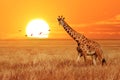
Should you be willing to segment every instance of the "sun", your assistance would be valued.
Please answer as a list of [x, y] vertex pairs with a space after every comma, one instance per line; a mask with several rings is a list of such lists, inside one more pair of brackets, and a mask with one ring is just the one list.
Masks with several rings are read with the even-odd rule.
[[27, 26], [26, 29], [26, 33], [27, 37], [40, 38], [48, 38], [49, 34], [50, 28], [48, 24], [45, 20], [39, 19], [35, 19], [31, 21], [30, 21]]

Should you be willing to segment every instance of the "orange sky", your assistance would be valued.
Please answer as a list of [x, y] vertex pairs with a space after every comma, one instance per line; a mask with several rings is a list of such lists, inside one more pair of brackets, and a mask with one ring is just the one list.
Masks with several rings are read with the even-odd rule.
[[[101, 39], [120, 39], [120, 0], [0, 0], [0, 39], [23, 39], [26, 37], [23, 35], [27, 34], [25, 32], [26, 26], [30, 20], [37, 18], [41, 18], [47, 21], [50, 26], [51, 31], [49, 37], [50, 38], [71, 38], [65, 32], [62, 28], [62, 27], [58, 25], [58, 23], [56, 19], [58, 15], [62, 15], [66, 17], [66, 21], [76, 30], [84, 34], [88, 37], [90, 38]], [[23, 30], [21, 32], [17, 31], [19, 30]]]

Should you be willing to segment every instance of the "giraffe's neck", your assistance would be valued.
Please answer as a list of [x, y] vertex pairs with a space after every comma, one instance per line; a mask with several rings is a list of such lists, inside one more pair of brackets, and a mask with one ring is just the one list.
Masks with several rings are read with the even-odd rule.
[[81, 43], [78, 41], [82, 41], [80, 40], [83, 35], [77, 32], [73, 29], [72, 29], [64, 20], [61, 24], [67, 33], [78, 43]]

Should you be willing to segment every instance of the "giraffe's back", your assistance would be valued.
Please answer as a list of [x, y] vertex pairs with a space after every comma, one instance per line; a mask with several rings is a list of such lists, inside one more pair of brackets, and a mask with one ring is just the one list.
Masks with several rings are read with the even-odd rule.
[[83, 52], [87, 52], [85, 53], [92, 55], [90, 54], [95, 54], [99, 48], [99, 51], [101, 51], [101, 49], [100, 45], [96, 42], [92, 40], [90, 40], [86, 38], [84, 39], [83, 40], [80, 44], [80, 47]]

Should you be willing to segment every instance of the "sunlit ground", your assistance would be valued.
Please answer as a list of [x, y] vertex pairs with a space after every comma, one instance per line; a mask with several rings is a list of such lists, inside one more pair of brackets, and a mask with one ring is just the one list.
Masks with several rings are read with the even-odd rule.
[[87, 64], [84, 63], [83, 58], [81, 58], [79, 63], [76, 63], [77, 54], [76, 47], [76, 43], [72, 40], [20, 40], [22, 41], [17, 40], [14, 41], [0, 41], [0, 79], [3, 80], [20, 80], [18, 79], [25, 80], [119, 80], [120, 78], [120, 53], [119, 55], [120, 49], [120, 40], [98, 40], [102, 47], [107, 61], [107, 66], [101, 66], [99, 62], [98, 60], [97, 62], [97, 66], [95, 66], [91, 65], [91, 60], [89, 57], [87, 60]]

